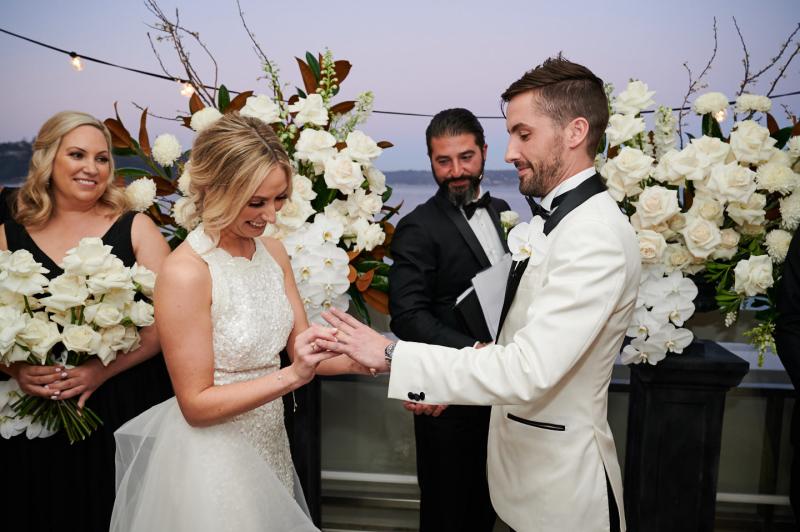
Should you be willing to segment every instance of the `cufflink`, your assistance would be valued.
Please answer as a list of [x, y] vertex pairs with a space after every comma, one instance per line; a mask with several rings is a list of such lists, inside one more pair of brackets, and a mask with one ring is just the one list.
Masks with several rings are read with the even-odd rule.
[[408, 396], [409, 400], [415, 400], [415, 394], [412, 392], [408, 392]]
[[425, 397], [425, 393], [424, 392], [420, 392], [418, 395], [419, 399], [420, 400], [424, 401]]

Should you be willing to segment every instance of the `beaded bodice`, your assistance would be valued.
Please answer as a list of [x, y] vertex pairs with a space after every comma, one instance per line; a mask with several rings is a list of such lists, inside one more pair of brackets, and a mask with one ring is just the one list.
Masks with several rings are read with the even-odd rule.
[[[187, 236], [187, 241], [192, 248], [208, 265], [212, 282], [211, 316], [213, 329], [214, 383], [220, 385], [252, 380], [280, 369], [280, 352], [285, 346], [293, 325], [293, 313], [284, 289], [283, 271], [260, 241], [256, 238], [253, 258], [234, 257], [224, 250], [216, 246], [200, 225]], [[280, 398], [229, 420], [250, 442], [292, 493], [293, 467], [284, 425], [283, 404]]]

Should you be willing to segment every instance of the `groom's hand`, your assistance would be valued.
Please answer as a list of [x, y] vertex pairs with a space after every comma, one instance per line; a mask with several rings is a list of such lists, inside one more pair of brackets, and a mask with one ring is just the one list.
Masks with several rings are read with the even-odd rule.
[[392, 342], [353, 317], [333, 307], [331, 310], [322, 313], [322, 317], [337, 330], [335, 342], [325, 339], [317, 339], [315, 343], [319, 348], [338, 353], [346, 354], [364, 367], [371, 368], [381, 372], [390, 371], [384, 356], [385, 348]]

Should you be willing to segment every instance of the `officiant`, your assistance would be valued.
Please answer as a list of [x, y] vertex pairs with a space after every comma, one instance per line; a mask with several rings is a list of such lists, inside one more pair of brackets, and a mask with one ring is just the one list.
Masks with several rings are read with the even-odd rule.
[[[480, 191], [487, 150], [482, 125], [470, 111], [458, 108], [444, 110], [434, 116], [426, 130], [426, 143], [432, 171], [438, 190], [431, 198], [400, 220], [391, 244], [393, 263], [389, 273], [391, 329], [400, 339], [458, 348], [472, 346], [492, 339], [486, 330], [472, 331], [453, 308], [459, 295], [470, 287], [473, 275], [498, 262], [507, 250], [499, 213], [509, 209], [508, 203]], [[496, 517], [490, 501], [485, 467], [490, 413], [489, 406], [452, 406], [423, 404], [407, 401], [405, 407], [416, 414], [414, 418], [418, 483], [421, 491], [420, 528], [422, 532], [492, 531]]]

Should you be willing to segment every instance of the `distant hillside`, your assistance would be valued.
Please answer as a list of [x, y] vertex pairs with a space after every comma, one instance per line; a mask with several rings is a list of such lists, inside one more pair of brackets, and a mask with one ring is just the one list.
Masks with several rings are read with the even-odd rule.
[[[13, 185], [21, 183], [27, 173], [28, 165], [32, 152], [32, 142], [24, 141], [0, 143], [0, 185]], [[399, 184], [431, 184], [432, 178], [430, 170], [400, 170], [385, 172], [389, 184], [393, 186]], [[516, 182], [517, 178], [516, 170], [486, 170], [486, 179], [489, 184], [497, 183]], [[145, 168], [144, 164], [136, 157], [115, 157], [115, 163], [117, 167], [134, 167]]]

